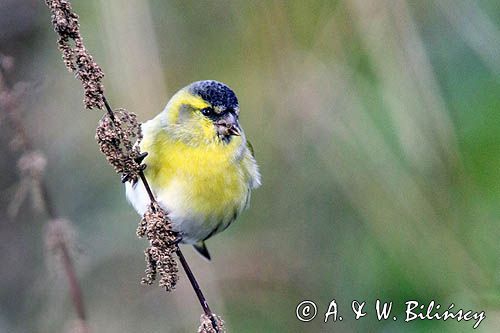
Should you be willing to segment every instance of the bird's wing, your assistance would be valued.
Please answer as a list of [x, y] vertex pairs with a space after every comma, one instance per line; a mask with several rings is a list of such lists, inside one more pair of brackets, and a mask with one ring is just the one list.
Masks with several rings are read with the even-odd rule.
[[249, 154], [247, 153], [244, 159], [243, 164], [246, 170], [247, 174], [249, 178], [249, 185], [250, 189], [255, 189], [261, 185], [261, 178], [258, 166], [256, 162], [255, 157], [254, 150], [252, 144], [247, 140], [246, 144]]
[[254, 157], [255, 159], [255, 155], [253, 146], [250, 141], [247, 140], [246, 143], [247, 143], [247, 147], [249, 150], [253, 158]]

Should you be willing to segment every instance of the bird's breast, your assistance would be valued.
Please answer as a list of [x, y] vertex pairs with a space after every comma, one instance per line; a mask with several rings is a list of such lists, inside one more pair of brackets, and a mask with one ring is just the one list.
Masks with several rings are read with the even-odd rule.
[[168, 211], [172, 220], [178, 229], [186, 234], [191, 235], [193, 239], [205, 237], [221, 224], [227, 224], [233, 220], [244, 207], [247, 199], [248, 191], [248, 181], [245, 176], [241, 161], [234, 158], [237, 141], [233, 143], [235, 147], [221, 145], [217, 146], [193, 147], [177, 142], [157, 141], [163, 143], [158, 147], [149, 146], [145, 150], [150, 152], [145, 162], [149, 166], [146, 170], [146, 176], [159, 201]]

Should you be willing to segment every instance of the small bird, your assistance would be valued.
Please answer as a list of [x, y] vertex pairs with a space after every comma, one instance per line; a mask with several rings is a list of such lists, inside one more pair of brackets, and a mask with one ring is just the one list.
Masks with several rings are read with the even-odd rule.
[[[142, 124], [143, 139], [140, 143], [140, 150], [149, 153], [144, 161], [147, 166], [145, 175], [155, 196], [161, 207], [167, 211], [172, 222], [173, 228], [181, 237], [181, 243], [192, 244], [201, 255], [210, 260], [210, 255], [204, 241], [227, 228], [249, 204], [251, 190], [261, 185], [260, 175], [251, 144], [247, 141], [243, 130], [238, 121], [240, 111], [237, 96], [227, 85], [213, 80], [195, 82], [177, 92], [169, 101], [163, 111], [154, 118]], [[147, 209], [150, 202], [142, 181], [134, 184], [126, 183], [126, 197], [141, 216]]]

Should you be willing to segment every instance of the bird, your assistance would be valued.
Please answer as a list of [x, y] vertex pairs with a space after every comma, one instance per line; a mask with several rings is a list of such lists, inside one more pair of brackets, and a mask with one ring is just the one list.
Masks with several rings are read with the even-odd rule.
[[[163, 110], [154, 118], [145, 122], [141, 126], [143, 137], [139, 144], [140, 150], [148, 153], [144, 160], [147, 167], [144, 172], [151, 189], [159, 204], [168, 214], [172, 222], [172, 228], [180, 237], [180, 243], [193, 245], [196, 251], [207, 259], [212, 259], [204, 241], [225, 230], [249, 205], [252, 190], [261, 185], [261, 177], [251, 144], [247, 139], [239, 122], [240, 108], [235, 92], [225, 84], [214, 80], [205, 80], [191, 83], [173, 95]], [[126, 182], [126, 197], [141, 217], [146, 211], [150, 203], [149, 197], [142, 181], [134, 184]]]

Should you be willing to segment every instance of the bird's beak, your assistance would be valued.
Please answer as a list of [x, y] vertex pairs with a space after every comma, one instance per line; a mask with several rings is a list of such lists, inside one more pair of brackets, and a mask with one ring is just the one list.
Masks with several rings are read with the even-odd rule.
[[230, 112], [223, 117], [223, 118], [216, 122], [216, 126], [218, 134], [224, 136], [241, 136], [241, 129], [239, 125], [238, 121], [235, 115]]
[[241, 134], [240, 129], [238, 125], [234, 126], [234, 125], [228, 129], [228, 133], [231, 135], [236, 136], [241, 136]]

